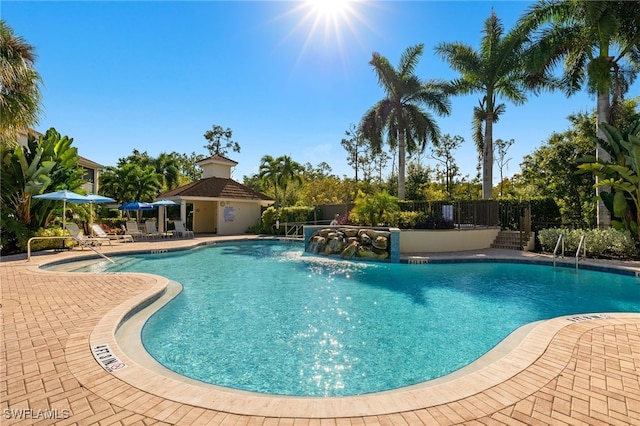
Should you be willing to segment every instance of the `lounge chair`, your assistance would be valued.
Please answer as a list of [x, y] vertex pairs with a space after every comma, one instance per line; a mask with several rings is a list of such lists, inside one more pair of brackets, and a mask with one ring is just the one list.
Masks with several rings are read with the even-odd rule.
[[107, 242], [111, 246], [111, 241], [109, 238], [91, 237], [84, 235], [76, 223], [70, 222], [72, 223], [66, 223], [66, 228], [69, 232], [72, 237], [81, 243], [81, 247], [84, 248], [85, 245], [94, 246], [100, 246], [103, 242]]
[[111, 240], [121, 241], [126, 242], [135, 242], [132, 236], [128, 234], [124, 234], [106, 233], [103, 229], [99, 224], [92, 224], [91, 227], [93, 232], [97, 237], [102, 238], [107, 238]]
[[144, 232], [138, 228], [138, 226], [137, 222], [133, 221], [127, 221], [126, 224], [126, 232], [134, 238], [137, 237], [144, 237], [146, 236], [145, 232]]
[[153, 238], [160, 237], [164, 237], [164, 234], [158, 231], [156, 227], [155, 222], [151, 220], [147, 220], [146, 222], [145, 220], [146, 235]]
[[188, 236], [194, 237], [194, 232], [186, 229], [182, 221], [173, 221], [175, 229], [174, 233], [179, 237]]

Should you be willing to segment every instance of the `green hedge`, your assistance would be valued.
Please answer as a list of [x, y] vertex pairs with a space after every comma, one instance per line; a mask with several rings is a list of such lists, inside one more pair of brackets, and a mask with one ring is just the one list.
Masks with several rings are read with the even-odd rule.
[[633, 239], [628, 231], [620, 231], [613, 229], [599, 230], [601, 229], [587, 230], [560, 228], [552, 228], [550, 229], [544, 229], [538, 232], [538, 237], [542, 250], [546, 252], [553, 252], [561, 233], [563, 236], [565, 248], [565, 252], [575, 253], [578, 247], [581, 236], [584, 235], [587, 255], [593, 257], [634, 257], [639, 255]]
[[[33, 252], [50, 249], [58, 249], [62, 247], [64, 242], [64, 247], [72, 247], [77, 245], [77, 242], [71, 238], [67, 239], [59, 239], [34, 240], [31, 244], [31, 251]], [[26, 252], [28, 242], [31, 237], [40, 237], [63, 236], [69, 236], [69, 234], [66, 230], [64, 231], [59, 227], [46, 228], [48, 229], [41, 228], [28, 238], [19, 241], [18, 246], [22, 252]]]
[[426, 213], [419, 211], [400, 211], [397, 215], [397, 224], [393, 224], [402, 229], [414, 229], [419, 222], [425, 222], [427, 218]]

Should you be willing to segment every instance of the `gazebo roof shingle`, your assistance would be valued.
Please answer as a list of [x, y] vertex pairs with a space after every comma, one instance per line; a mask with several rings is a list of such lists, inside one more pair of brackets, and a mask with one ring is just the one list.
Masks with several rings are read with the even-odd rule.
[[231, 179], [212, 177], [202, 179], [172, 190], [158, 196], [159, 199], [163, 198], [179, 196], [188, 197], [203, 197], [250, 200], [255, 200], [274, 201], [271, 198]]

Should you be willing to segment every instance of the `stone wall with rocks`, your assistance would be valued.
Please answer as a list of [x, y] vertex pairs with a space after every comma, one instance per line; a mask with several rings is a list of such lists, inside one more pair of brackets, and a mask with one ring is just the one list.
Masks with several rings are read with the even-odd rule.
[[399, 262], [399, 230], [395, 228], [382, 228], [339, 226], [305, 226], [305, 251], [309, 253], [340, 257], [346, 259], [352, 259], [356, 258], [382, 261]]

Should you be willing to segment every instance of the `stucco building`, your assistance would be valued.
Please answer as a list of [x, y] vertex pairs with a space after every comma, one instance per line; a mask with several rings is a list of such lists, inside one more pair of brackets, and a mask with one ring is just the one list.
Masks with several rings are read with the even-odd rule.
[[[202, 170], [202, 179], [159, 195], [156, 199], [168, 199], [180, 204], [180, 219], [191, 224], [194, 233], [215, 233], [219, 235], [229, 235], [245, 233], [248, 228], [258, 223], [261, 219], [262, 208], [271, 204], [275, 201], [267, 196], [231, 179], [231, 169], [238, 163], [223, 156], [217, 154], [197, 162]], [[159, 224], [164, 223], [164, 217], [159, 217]], [[165, 212], [161, 211], [160, 216]]]

